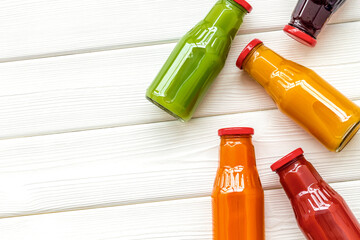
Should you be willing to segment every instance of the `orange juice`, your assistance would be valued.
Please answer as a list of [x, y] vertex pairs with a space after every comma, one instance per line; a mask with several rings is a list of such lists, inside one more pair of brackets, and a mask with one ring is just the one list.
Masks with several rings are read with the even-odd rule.
[[258, 83], [262, 85], [275, 102], [280, 110], [300, 125], [317, 139], [331, 151], [341, 151], [356, 133], [359, 129], [360, 125], [360, 108], [350, 100], [338, 91], [313, 71], [294, 62], [285, 59], [268, 48], [259, 40], [255, 39], [246, 47], [240, 55], [237, 63], [238, 67], [242, 68], [255, 79]]
[[252, 144], [252, 135], [254, 131], [252, 128], [229, 128], [218, 130], [221, 137], [220, 150], [220, 162], [215, 181], [212, 196], [213, 218], [213, 228], [214, 240], [265, 240], [264, 217], [264, 194], [256, 166], [254, 148]]

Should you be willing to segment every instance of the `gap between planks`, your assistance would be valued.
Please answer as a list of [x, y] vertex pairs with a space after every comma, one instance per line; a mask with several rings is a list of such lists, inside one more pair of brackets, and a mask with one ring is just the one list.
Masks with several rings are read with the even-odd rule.
[[[62, 57], [0, 64], [0, 73], [3, 77], [2, 87], [0, 91], [0, 113], [3, 117], [0, 121], [1, 134], [0, 139], [11, 139], [19, 137], [28, 137], [107, 128], [170, 121], [174, 119], [147, 101], [144, 96], [146, 89], [172, 49], [174, 44], [168, 44], [136, 49], [128, 49], [88, 54], [84, 54]], [[330, 25], [322, 43], [315, 50], [301, 45], [288, 37], [280, 31], [268, 33], [241, 35], [236, 38], [224, 68], [195, 113], [194, 118], [267, 110], [276, 108], [271, 99], [260, 86], [245, 73], [237, 69], [233, 64], [244, 45], [254, 37], [260, 37], [268, 46], [287, 58], [309, 67], [316, 71], [341, 92], [351, 99], [360, 99], [359, 90], [360, 84], [356, 77], [360, 72], [360, 63], [358, 59], [360, 47], [353, 43], [357, 38], [355, 29], [360, 29], [360, 22]], [[337, 54], [328, 51], [328, 48], [339, 49]], [[342, 46], [337, 46], [339, 41], [343, 42]], [[140, 65], [138, 61], [139, 57], [143, 60]], [[344, 32], [340, 36], [335, 32]]]
[[[189, 200], [194, 199], [209, 198], [212, 196], [208, 194], [203, 194], [205, 195], [199, 195], [189, 196], [182, 198], [179, 197], [175, 198], [160, 199], [153, 201], [140, 201], [132, 203], [120, 204], [115, 204], [103, 205], [87, 207], [70, 209], [68, 210], [52, 211], [33, 213], [26, 214], [20, 215], [22, 214], [11, 216], [0, 217], [0, 221], [3, 219], [7, 219], [16, 218], [36, 216], [43, 215], [61, 213], [75, 212], [99, 209], [115, 208], [119, 207], [134, 206], [148, 204], [156, 203], [159, 204], [167, 202], [176, 201]], [[359, 179], [356, 179], [348, 181], [326, 182], [331, 185], [336, 184], [358, 184], [360, 187], [360, 176]], [[265, 197], [269, 192], [278, 190], [283, 191], [283, 189], [280, 185], [280, 187], [266, 188], [262, 188], [264, 189]], [[360, 215], [356, 218], [360, 219]]]
[[[186, 126], [176, 122], [158, 123], [151, 126], [144, 125], [78, 133], [72, 133], [62, 136], [48, 136], [31, 139], [17, 139], [1, 142], [0, 166], [1, 172], [0, 186], [1, 204], [0, 210], [3, 217], [25, 215], [31, 213], [60, 212], [87, 208], [88, 209], [109, 206], [131, 205], [137, 203], [153, 202], [195, 196], [204, 196], [209, 194], [217, 164], [217, 153], [218, 139], [216, 129], [232, 125], [253, 127], [257, 130], [254, 139], [258, 168], [265, 190], [280, 188], [275, 175], [269, 169], [269, 165], [276, 160], [299, 146], [304, 148], [306, 155], [328, 182], [341, 182], [357, 180], [359, 176], [356, 172], [359, 167], [357, 155], [360, 134], [354, 138], [343, 152], [335, 154], [329, 152], [307, 133], [276, 110], [266, 112], [258, 112], [225, 116], [194, 120], [190, 125]], [[264, 118], [268, 120], [266, 122], [259, 120]], [[128, 136], [133, 136], [129, 141]]]
[[[153, 36], [148, 32], [143, 36], [139, 35], [136, 30], [130, 28], [116, 23], [107, 24], [109, 28], [114, 28], [113, 34], [122, 40], [116, 40], [108, 30], [97, 29], [95, 22], [88, 18], [84, 18], [91, 22], [86, 24], [81, 22], [77, 24], [84, 24], [86, 28], [83, 26], [78, 30], [79, 34], [71, 40], [66, 29], [71, 28], [76, 29], [80, 27], [76, 24], [69, 25], [65, 20], [57, 23], [58, 19], [55, 12], [61, 12], [62, 6], [65, 14], [69, 14], [71, 19], [74, 10], [69, 10], [70, 7], [60, 2], [56, 5], [49, 9], [45, 3], [36, 3], [40, 5], [34, 5], [39, 12], [37, 16], [39, 19], [46, 18], [50, 23], [44, 23], [45, 21], [38, 23], [39, 30], [30, 33], [34, 35], [34, 40], [29, 37], [24, 39], [33, 42], [33, 49], [38, 49], [34, 52], [42, 52], [43, 50], [38, 46], [41, 42], [46, 40], [47, 36], [45, 35], [36, 42], [36, 35], [42, 35], [40, 29], [44, 28], [49, 31], [47, 24], [58, 24], [60, 29], [64, 35], [56, 37], [59, 33], [51, 31], [47, 34], [55, 36], [49, 37], [48, 42], [43, 43], [42, 47], [48, 51], [44, 53], [33, 53], [32, 46], [25, 42], [23, 37], [20, 41], [16, 36], [20, 34], [11, 32], [14, 26], [11, 27], [4, 24], [2, 31], [7, 33], [6, 38], [2, 41], [17, 42], [25, 47], [22, 52], [10, 45], [13, 49], [13, 57], [6, 57], [0, 58], [0, 62], [6, 62], [30, 60], [35, 59], [64, 56], [78, 54], [90, 53], [120, 49], [145, 46], [151, 46], [157, 44], [171, 43], [177, 41], [181, 36], [179, 32], [184, 34], [187, 31], [201, 19], [202, 19], [216, 1], [209, 1], [206, 3], [201, 3], [195, 4], [191, 2], [184, 3], [190, 5], [182, 7], [189, 7], [198, 8], [191, 17], [188, 12], [185, 17], [173, 12], [165, 12], [165, 8], [161, 6], [162, 2], [156, 3], [158, 7], [162, 12], [159, 17], [153, 16], [154, 20], [147, 23], [142, 23], [142, 29], [152, 29], [154, 24], [163, 30], [166, 34], [166, 39], [159, 39]], [[241, 34], [247, 34], [265, 32], [279, 30], [288, 22], [292, 10], [295, 5], [295, 1], [290, 4], [286, 1], [269, 5], [268, 1], [259, 1], [251, 3], [254, 5], [254, 11], [248, 16], [247, 16], [243, 25], [239, 32]], [[329, 25], [334, 24], [352, 22], [360, 20], [356, 14], [355, 10], [359, 3], [355, 0], [346, 3], [330, 20]], [[20, 20], [16, 18], [16, 20], [24, 22], [23, 25], [29, 24], [28, 28], [33, 29], [32, 21], [40, 21], [29, 14], [26, 4], [22, 9], [22, 4], [18, 4], [16, 11], [25, 11], [24, 18], [31, 18], [31, 21]], [[109, 21], [114, 18], [115, 14], [122, 11], [120, 6], [124, 7], [120, 3], [108, 2], [109, 10], [109, 15], [107, 20], [101, 19], [104, 21]], [[86, 12], [86, 7], [90, 8], [88, 12], [90, 16], [95, 15], [95, 20], [98, 12], [94, 12], [92, 4], [82, 6], [81, 11]], [[125, 11], [125, 13], [119, 15], [120, 22], [122, 17], [124, 21], [132, 17], [131, 11]], [[176, 24], [175, 28], [179, 30], [174, 32], [168, 24], [162, 24], [163, 19], [170, 19], [170, 23]], [[281, 16], [272, 16], [268, 8], [269, 7], [277, 8]], [[152, 7], [150, 1], [144, 3], [140, 2], [145, 10], [141, 9], [141, 11], [145, 11], [144, 15], [148, 15], [148, 10], [145, 6]], [[136, 40], [137, 43], [129, 42], [129, 36], [134, 35], [133, 38], [144, 38], [145, 42]], [[122, 26], [126, 29], [123, 34], [119, 34], [118, 25]], [[6, 23], [7, 18], [11, 19], [13, 17], [10, 13], [9, 16], [4, 15], [2, 22]], [[97, 39], [102, 44], [107, 44], [109, 45], [97, 46], [100, 43], [94, 42], [92, 38]], [[28, 34], [28, 29], [24, 29], [20, 26], [18, 31], [24, 31]], [[173, 5], [177, 6], [176, 3], [164, 3], [169, 5], [169, 9]], [[180, 26], [176, 25], [177, 22], [184, 22], [184, 26]], [[101, 37], [95, 35], [90, 31], [97, 31]], [[266, 18], [271, 19], [270, 24], [262, 19]], [[3, 49], [10, 52], [4, 55], [12, 55], [10, 51], [5, 48]], [[46, 16], [52, 12], [53, 10], [55, 14], [51, 16]], [[87, 35], [90, 40], [84, 38], [82, 34]], [[58, 46], [62, 40], [64, 47]], [[104, 9], [100, 9], [104, 12], [107, 5], [104, 3]], [[78, 43], [84, 42], [85, 48]], [[50, 52], [57, 48], [61, 51]], [[283, 24], [278, 24], [280, 18]], [[24, 53], [29, 55], [17, 56]], [[110, 45], [108, 41], [115, 43]], [[193, 16], [197, 16], [197, 21]], [[150, 23], [150, 27], [145, 25]], [[4, 9], [8, 8], [5, 4]], [[58, 38], [62, 39], [59, 43]], [[198, 18], [199, 15], [205, 15], [200, 17]], [[262, 24], [264, 26], [257, 27]], [[51, 49], [52, 44], [55, 44]], [[76, 47], [76, 49], [70, 49]]]
[[[133, 240], [146, 239], [167, 239], [211, 239], [212, 233], [211, 200], [209, 196], [199, 198], [149, 203], [136, 206], [124, 206], [109, 208], [83, 210], [75, 212], [66, 212], [44, 215], [36, 215], [5, 219], [0, 219], [0, 230], [7, 239], [24, 239], [30, 235], [39, 240], [47, 240], [50, 236], [54, 239], [86, 239], [90, 240], [107, 239], [129, 239]], [[289, 239], [293, 240], [304, 239], [297, 225], [290, 203], [283, 190], [265, 191], [265, 226], [267, 239]], [[358, 200], [359, 184], [354, 182], [331, 184], [333, 188], [339, 192], [347, 202], [354, 214], [359, 220], [360, 206]]]
[[[156, 45], [160, 45], [167, 44], [176, 43], [179, 41], [179, 37], [174, 39], [162, 40], [149, 42], [145, 42], [132, 44], [126, 44], [120, 45], [108, 46], [93, 48], [80, 49], [69, 51], [58, 52], [38, 55], [32, 55], [19, 57], [5, 58], [0, 59], [0, 64], [3, 63], [22, 61], [26, 61], [39, 59], [50, 58], [75, 55], [80, 54], [85, 54], [101, 52], [117, 50], [135, 48], [148, 47]], [[236, 36], [247, 34], [268, 33], [282, 30], [282, 27], [274, 27], [272, 28], [268, 28], [252, 30], [248, 31], [245, 33], [239, 31]], [[349, 21], [330, 23], [327, 25], [334, 25], [348, 23], [358, 22], [360, 20], [349, 20]]]
[[[137, 124], [117, 125], [110, 125], [98, 127], [90, 128], [79, 129], [75, 130], [52, 132], [45, 133], [40, 135], [36, 134], [32, 135], [28, 135], [9, 137], [1, 137], [0, 135], [0, 141], [4, 140], [8, 140], [20, 138], [28, 138], [44, 136], [61, 134], [74, 133], [88, 131], [92, 131], [108, 129], [115, 128], [123, 127], [127, 127], [139, 125], [146, 125], [156, 123], [174, 122], [178, 122], [180, 120], [174, 119], [170, 119], [166, 120], [161, 120], [154, 122], [150, 122], [141, 124]], [[279, 110], [277, 109], [279, 108], [276, 107], [272, 108], [266, 108], [259, 110], [242, 111], [236, 112], [231, 112], [223, 114], [216, 114], [212, 115], [210, 114], [206, 116], [202, 117], [193, 117], [192, 120], [193, 120], [201, 118], [208, 118], [220, 116], [224, 116], [229, 115], [246, 113], [261, 112], [269, 111], [274, 110]], [[354, 102], [359, 102], [360, 105], [360, 97], [358, 98], [352, 98], [351, 100]]]

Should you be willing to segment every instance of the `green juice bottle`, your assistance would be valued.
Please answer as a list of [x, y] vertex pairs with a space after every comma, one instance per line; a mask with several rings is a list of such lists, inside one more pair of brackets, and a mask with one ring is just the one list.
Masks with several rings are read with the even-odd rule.
[[243, 21], [244, 16], [253, 9], [245, 0], [219, 0], [204, 19], [201, 21], [184, 36], [180, 40], [162, 68], [146, 92], [146, 98], [159, 107], [175, 117], [183, 121], [190, 120], [196, 108], [199, 104], [215, 78], [217, 77], [224, 65], [232, 42], [235, 37], [238, 30]]

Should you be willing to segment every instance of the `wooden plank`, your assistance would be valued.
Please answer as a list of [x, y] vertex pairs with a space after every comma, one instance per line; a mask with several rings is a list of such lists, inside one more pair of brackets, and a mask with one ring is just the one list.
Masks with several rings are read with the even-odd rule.
[[218, 163], [218, 148], [219, 140], [217, 134], [218, 128], [236, 126], [250, 126], [255, 128], [254, 144], [256, 149], [258, 168], [264, 188], [269, 189], [280, 187], [275, 174], [270, 171], [269, 166], [278, 159], [298, 147], [303, 147], [307, 157], [315, 166], [328, 182], [359, 180], [360, 164], [360, 137], [358, 133], [343, 152], [337, 154], [329, 152], [314, 139], [276, 109], [268, 111], [237, 114], [196, 119], [186, 124], [175, 121], [97, 130], [0, 141], [0, 217], [12, 216], [128, 204], [183, 198], [206, 196], [210, 194]]
[[[110, 239], [138, 240], [142, 239], [199, 240], [212, 240], [211, 200], [209, 196], [192, 199], [180, 200], [134, 205], [77, 211], [3, 219], [0, 219], [0, 231], [3, 238], [8, 240], [31, 239], [43, 240], [83, 239], [91, 240]], [[282, 189], [265, 191], [266, 225], [266, 239], [273, 240], [300, 240], [305, 239], [298, 228], [289, 202]], [[332, 185], [345, 199], [356, 216], [360, 219], [360, 181], [337, 183]]]
[[[210, 0], [202, 1], [193, 0], [179, 1], [155, 0], [122, 1], [112, 0], [82, 0], [78, 1], [66, 0], [53, 1], [39, 0], [14, 0], [10, 1], [3, 1], [0, 11], [0, 50], [1, 54], [0, 62], [77, 53], [83, 52], [98, 51], [120, 48], [137, 45], [144, 45], [175, 40], [179, 38], [194, 25], [203, 18], [215, 2]], [[275, 1], [257, 0], [251, 2], [255, 10], [247, 17], [240, 33], [258, 32], [282, 28], [288, 21], [297, 0], [281, 0]], [[360, 20], [358, 12], [360, 5], [359, 0], [348, 0], [344, 7], [331, 19], [332, 23], [348, 22]]]
[[[155, 46], [135, 48], [43, 59], [5, 63], [0, 64], [0, 74], [2, 78], [2, 86], [0, 90], [0, 138], [10, 138], [109, 127], [148, 123], [174, 119], [144, 99], [145, 91], [165, 61], [174, 44], [164, 44]], [[239, 53], [248, 42], [255, 37], [262, 39], [267, 45], [284, 56], [310, 67], [316, 71], [347, 96], [353, 99], [360, 99], [360, 82], [357, 78], [360, 74], [360, 46], [357, 42], [360, 29], [360, 22], [356, 22], [329, 26], [322, 42], [314, 49], [302, 46], [288, 37], [280, 31], [264, 33], [243, 35], [237, 37], [225, 67], [196, 113], [194, 117], [202, 117], [276, 108], [272, 101], [262, 88], [245, 73], [237, 69], [234, 64]]]

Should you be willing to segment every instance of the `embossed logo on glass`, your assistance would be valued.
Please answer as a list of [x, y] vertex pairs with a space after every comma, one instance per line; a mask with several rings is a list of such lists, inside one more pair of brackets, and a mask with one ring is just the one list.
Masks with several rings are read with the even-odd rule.
[[230, 167], [225, 167], [220, 180], [220, 191], [224, 193], [235, 192], [242, 192], [244, 189], [244, 175], [242, 172], [244, 168], [243, 166], [237, 166], [232, 168]]

